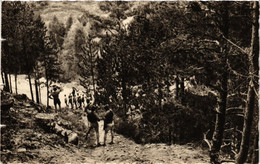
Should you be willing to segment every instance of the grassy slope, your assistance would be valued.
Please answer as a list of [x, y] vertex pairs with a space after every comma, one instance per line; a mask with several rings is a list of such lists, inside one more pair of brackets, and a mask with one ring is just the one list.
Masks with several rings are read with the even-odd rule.
[[57, 2], [51, 1], [53, 2], [48, 2], [48, 5], [45, 7], [37, 11], [42, 17], [46, 24], [47, 26], [56, 14], [56, 16], [58, 19], [60, 21], [64, 23], [65, 24], [67, 20], [70, 15], [73, 17], [74, 21], [84, 14], [86, 12], [88, 12], [92, 14], [102, 16], [106, 16], [106, 13], [102, 12], [99, 8], [98, 4], [99, 2], [86, 1], [84, 2]]

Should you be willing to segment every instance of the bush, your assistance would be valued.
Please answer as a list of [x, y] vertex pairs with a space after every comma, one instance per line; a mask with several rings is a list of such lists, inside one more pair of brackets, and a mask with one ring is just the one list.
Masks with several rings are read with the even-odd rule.
[[120, 118], [118, 119], [117, 120], [115, 124], [115, 131], [120, 134], [124, 135], [126, 137], [134, 139], [136, 142], [140, 142], [140, 133], [137, 126], [132, 122], [124, 121], [122, 121], [124, 120]]
[[117, 132], [135, 140], [135, 142], [140, 143], [178, 143], [182, 144], [190, 142], [199, 141], [203, 139], [203, 133], [209, 129], [213, 128], [212, 120], [216, 117], [211, 108], [212, 108], [216, 105], [216, 101], [215, 97], [211, 96], [200, 96], [190, 93], [185, 93], [183, 97], [183, 101], [185, 106], [180, 103], [176, 101], [169, 102], [165, 104], [162, 109], [155, 105], [154, 106], [146, 105], [151, 107], [144, 109], [141, 114], [142, 118], [140, 122], [136, 122], [128, 121], [124, 118], [120, 118], [116, 126], [116, 130]]

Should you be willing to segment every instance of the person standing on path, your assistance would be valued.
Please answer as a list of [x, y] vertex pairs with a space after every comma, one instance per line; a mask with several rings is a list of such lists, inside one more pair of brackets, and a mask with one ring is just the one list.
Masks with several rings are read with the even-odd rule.
[[59, 94], [62, 90], [61, 89], [57, 89], [57, 87], [54, 87], [53, 91], [51, 93], [51, 97], [49, 97], [54, 99], [55, 112], [57, 112], [57, 105], [59, 105], [59, 109], [61, 112], [61, 103], [59, 98]]
[[66, 106], [67, 108], [68, 106], [68, 101], [65, 93], [64, 98], [64, 99]]
[[71, 93], [69, 96], [69, 102], [71, 106], [72, 111], [73, 109], [73, 101]]
[[75, 106], [75, 109], [77, 109], [77, 101], [76, 96], [77, 95], [73, 96], [73, 102]]
[[87, 117], [90, 124], [89, 123], [89, 128], [86, 134], [86, 140], [91, 130], [94, 129], [96, 133], [97, 142], [97, 146], [101, 146], [100, 142], [99, 141], [99, 130], [98, 121], [100, 121], [100, 119], [96, 113], [96, 111], [95, 113], [96, 107], [94, 106], [89, 107], [91, 108], [86, 107], [85, 110], [87, 113]]
[[104, 147], [106, 144], [106, 140], [107, 134], [110, 129], [111, 133], [111, 140], [110, 144], [111, 144], [115, 143], [113, 142], [114, 136], [114, 114], [111, 108], [109, 108], [108, 104], [106, 107], [105, 105], [106, 114], [105, 112], [104, 121], [104, 128], [105, 132], [104, 137]]
[[85, 98], [84, 94], [82, 94], [81, 98], [81, 102], [84, 110], [85, 104]]
[[74, 87], [72, 87], [72, 96], [75, 97], [76, 95], [76, 91], [79, 91]]
[[79, 109], [81, 109], [82, 102], [81, 101], [81, 97], [78, 92], [77, 96], [78, 106], [79, 104]]

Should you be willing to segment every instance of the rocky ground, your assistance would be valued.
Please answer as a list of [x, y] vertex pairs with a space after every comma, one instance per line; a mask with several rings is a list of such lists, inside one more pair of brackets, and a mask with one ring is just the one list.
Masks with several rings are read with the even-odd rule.
[[[88, 128], [88, 124], [83, 111], [69, 111], [66, 109], [54, 115], [69, 122], [70, 126], [67, 127], [78, 134], [79, 142], [77, 145], [65, 142], [65, 138], [60, 135], [45, 129], [34, 116], [40, 113], [48, 113], [52, 114], [52, 110], [47, 110], [42, 106], [36, 105], [29, 100], [26, 96], [17, 96], [18, 99], [14, 98], [14, 103], [9, 111], [1, 109], [1, 124], [6, 125], [1, 128], [1, 161], [5, 163], [98, 163], [152, 163], [209, 163], [207, 152], [198, 147], [193, 146], [192, 144], [184, 145], [149, 144], [141, 145], [121, 135], [117, 134], [115, 135], [114, 144], [107, 144], [106, 146], [96, 147], [94, 132], [90, 134], [89, 139], [85, 139], [85, 134]], [[102, 121], [100, 124], [100, 140], [102, 144], [103, 138]], [[110, 135], [108, 135], [108, 142], [110, 142]]]

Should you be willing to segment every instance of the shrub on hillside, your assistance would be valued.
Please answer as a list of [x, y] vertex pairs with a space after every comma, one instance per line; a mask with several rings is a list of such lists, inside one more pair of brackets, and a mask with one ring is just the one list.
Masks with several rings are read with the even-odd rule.
[[117, 132], [122, 134], [133, 139], [139, 143], [185, 143], [202, 140], [204, 132], [213, 127], [212, 125], [212, 121], [215, 115], [211, 109], [216, 105], [216, 101], [215, 97], [211, 96], [200, 96], [190, 93], [185, 93], [183, 97], [183, 102], [185, 102], [185, 106], [177, 101], [168, 102], [164, 104], [163, 108], [159, 108], [158, 106], [151, 107], [148, 109], [144, 109], [141, 114], [142, 116], [141, 121], [139, 122], [126, 121], [126, 119], [120, 119], [120, 121], [116, 127]]
[[124, 119], [119, 119], [116, 121], [115, 128], [116, 132], [125, 136], [133, 139], [137, 142], [139, 143], [140, 141], [140, 136], [139, 138], [140, 131], [138, 130], [138, 126], [132, 122], [124, 121], [122, 120]]

